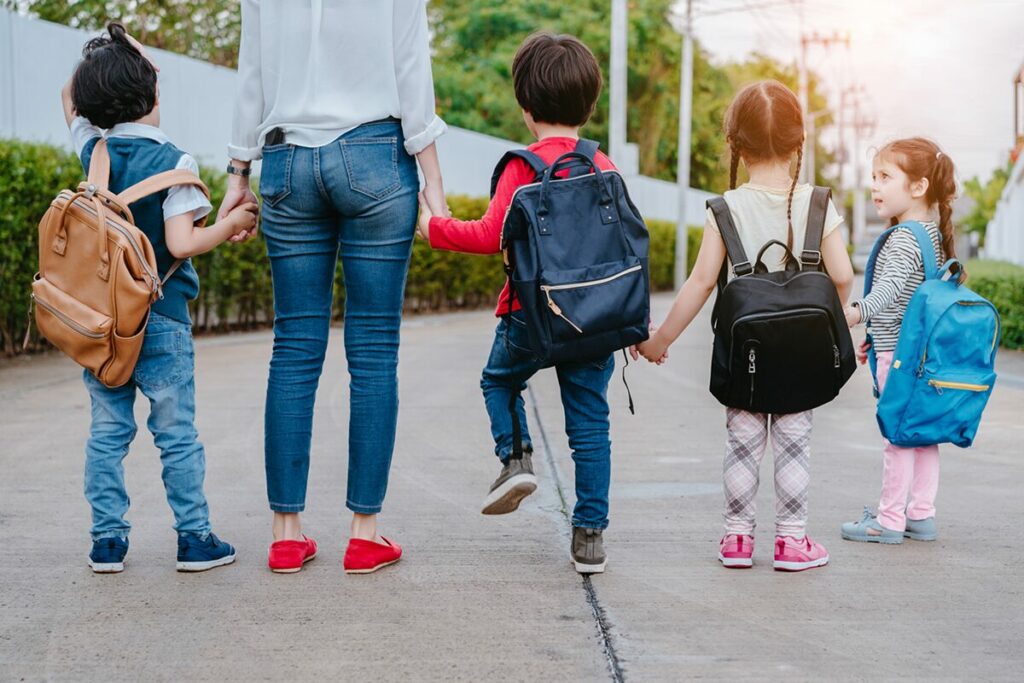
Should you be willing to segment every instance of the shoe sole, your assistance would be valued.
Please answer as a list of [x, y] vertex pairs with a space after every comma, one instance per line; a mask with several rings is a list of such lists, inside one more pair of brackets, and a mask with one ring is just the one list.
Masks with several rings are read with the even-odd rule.
[[121, 573], [124, 569], [124, 562], [110, 563], [95, 563], [90, 560], [89, 562], [89, 566], [94, 573], [104, 574]]
[[516, 511], [522, 501], [537, 489], [537, 480], [535, 475], [521, 474], [510, 478], [486, 497], [481, 509], [481, 513], [487, 515], [495, 515], [506, 514]]
[[830, 559], [829, 555], [822, 558], [807, 562], [798, 562], [774, 561], [773, 567], [776, 571], [797, 572], [820, 567], [827, 565]]
[[273, 573], [287, 574], [296, 573], [302, 570], [305, 563], [311, 561], [317, 557], [318, 552], [310, 556], [303, 559], [303, 563], [299, 567], [283, 568], [270, 568]]
[[402, 558], [400, 558], [365, 569], [345, 569], [345, 573], [350, 574], [368, 574], [373, 573], [383, 568], [397, 563]]
[[603, 573], [607, 564], [607, 560], [604, 561], [598, 564], [582, 563], [573, 559], [572, 562], [577, 573], [586, 575], [590, 574]]
[[209, 570], [221, 566], [232, 564], [237, 557], [234, 554], [213, 560], [198, 562], [178, 561], [175, 568], [179, 572], [200, 572]]
[[903, 536], [893, 537], [867, 535], [859, 536], [852, 535], [845, 532], [841, 532], [841, 537], [845, 540], [859, 542], [863, 542], [887, 544], [902, 544], [903, 540]]
[[725, 568], [751, 568], [753, 563], [752, 558], [730, 558], [724, 557], [720, 552], [718, 558]]
[[937, 534], [920, 534], [912, 532], [904, 532], [904, 537], [912, 540], [925, 542], [929, 542], [937, 540]]

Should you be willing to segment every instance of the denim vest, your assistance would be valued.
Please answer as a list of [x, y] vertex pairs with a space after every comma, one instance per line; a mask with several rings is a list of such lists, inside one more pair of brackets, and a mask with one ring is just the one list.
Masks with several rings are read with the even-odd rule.
[[[183, 152], [171, 144], [142, 138], [109, 137], [107, 141], [110, 163], [109, 189], [116, 194], [149, 177], [175, 168]], [[176, 259], [169, 251], [166, 244], [163, 211], [163, 204], [168, 195], [166, 190], [141, 198], [129, 206], [137, 227], [146, 234], [155, 251], [159, 275], [162, 279]], [[163, 298], [155, 301], [152, 307], [153, 312], [187, 324], [191, 323], [187, 302], [195, 299], [199, 291], [199, 278], [190, 260], [186, 260], [163, 286]], [[93, 150], [99, 138], [94, 138], [84, 146], [81, 156], [83, 166], [87, 172]]]

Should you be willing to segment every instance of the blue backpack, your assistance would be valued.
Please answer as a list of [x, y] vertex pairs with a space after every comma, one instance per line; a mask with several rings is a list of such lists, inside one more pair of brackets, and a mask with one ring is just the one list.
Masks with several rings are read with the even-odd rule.
[[935, 250], [927, 231], [920, 222], [908, 221], [886, 231], [877, 240], [869, 257], [865, 274], [865, 296], [870, 293], [877, 255], [892, 232], [900, 227], [910, 229], [918, 243], [924, 264], [925, 280], [911, 298], [902, 323], [892, 365], [884, 389], [879, 396], [876, 374], [876, 355], [870, 351], [869, 356], [878, 401], [877, 418], [883, 436], [896, 446], [916, 447], [946, 443], [968, 448], [973, 442], [982, 414], [995, 382], [994, 362], [1001, 329], [998, 312], [990, 302], [962, 285], [964, 272], [958, 259], [950, 259], [937, 270]]

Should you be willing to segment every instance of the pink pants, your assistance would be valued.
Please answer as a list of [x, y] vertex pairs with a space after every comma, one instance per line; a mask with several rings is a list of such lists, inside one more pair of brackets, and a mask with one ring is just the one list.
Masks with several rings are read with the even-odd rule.
[[[939, 479], [939, 450], [937, 445], [914, 448], [897, 447], [885, 440], [882, 487], [878, 510], [878, 521], [884, 528], [896, 531], [905, 531], [907, 517], [914, 520], [920, 520], [935, 516], [934, 502], [937, 494]], [[877, 357], [877, 380], [880, 391], [884, 387], [893, 359], [893, 352], [878, 352]]]

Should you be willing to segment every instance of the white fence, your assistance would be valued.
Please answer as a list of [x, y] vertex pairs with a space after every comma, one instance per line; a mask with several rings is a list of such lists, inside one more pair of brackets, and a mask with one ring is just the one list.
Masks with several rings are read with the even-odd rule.
[[1024, 266], [1024, 153], [1022, 153], [1014, 166], [997, 206], [995, 214], [986, 231], [984, 254], [986, 258], [1008, 261]]
[[[68, 147], [69, 140], [60, 105], [59, 91], [73, 68], [90, 33], [16, 14], [0, 8], [0, 137], [47, 142]], [[235, 71], [165, 51], [152, 50], [160, 66], [161, 126], [174, 142], [203, 163], [218, 167], [226, 162], [226, 146], [230, 136], [232, 103], [235, 89]], [[437, 142], [447, 191], [452, 193], [478, 196], [487, 195], [491, 171], [502, 154], [518, 145], [505, 140], [453, 127]], [[632, 200], [647, 218], [675, 221], [677, 214], [677, 192], [674, 184], [638, 175], [628, 180]], [[704, 221], [704, 202], [711, 194], [691, 189], [688, 204], [688, 223], [702, 225]]]

